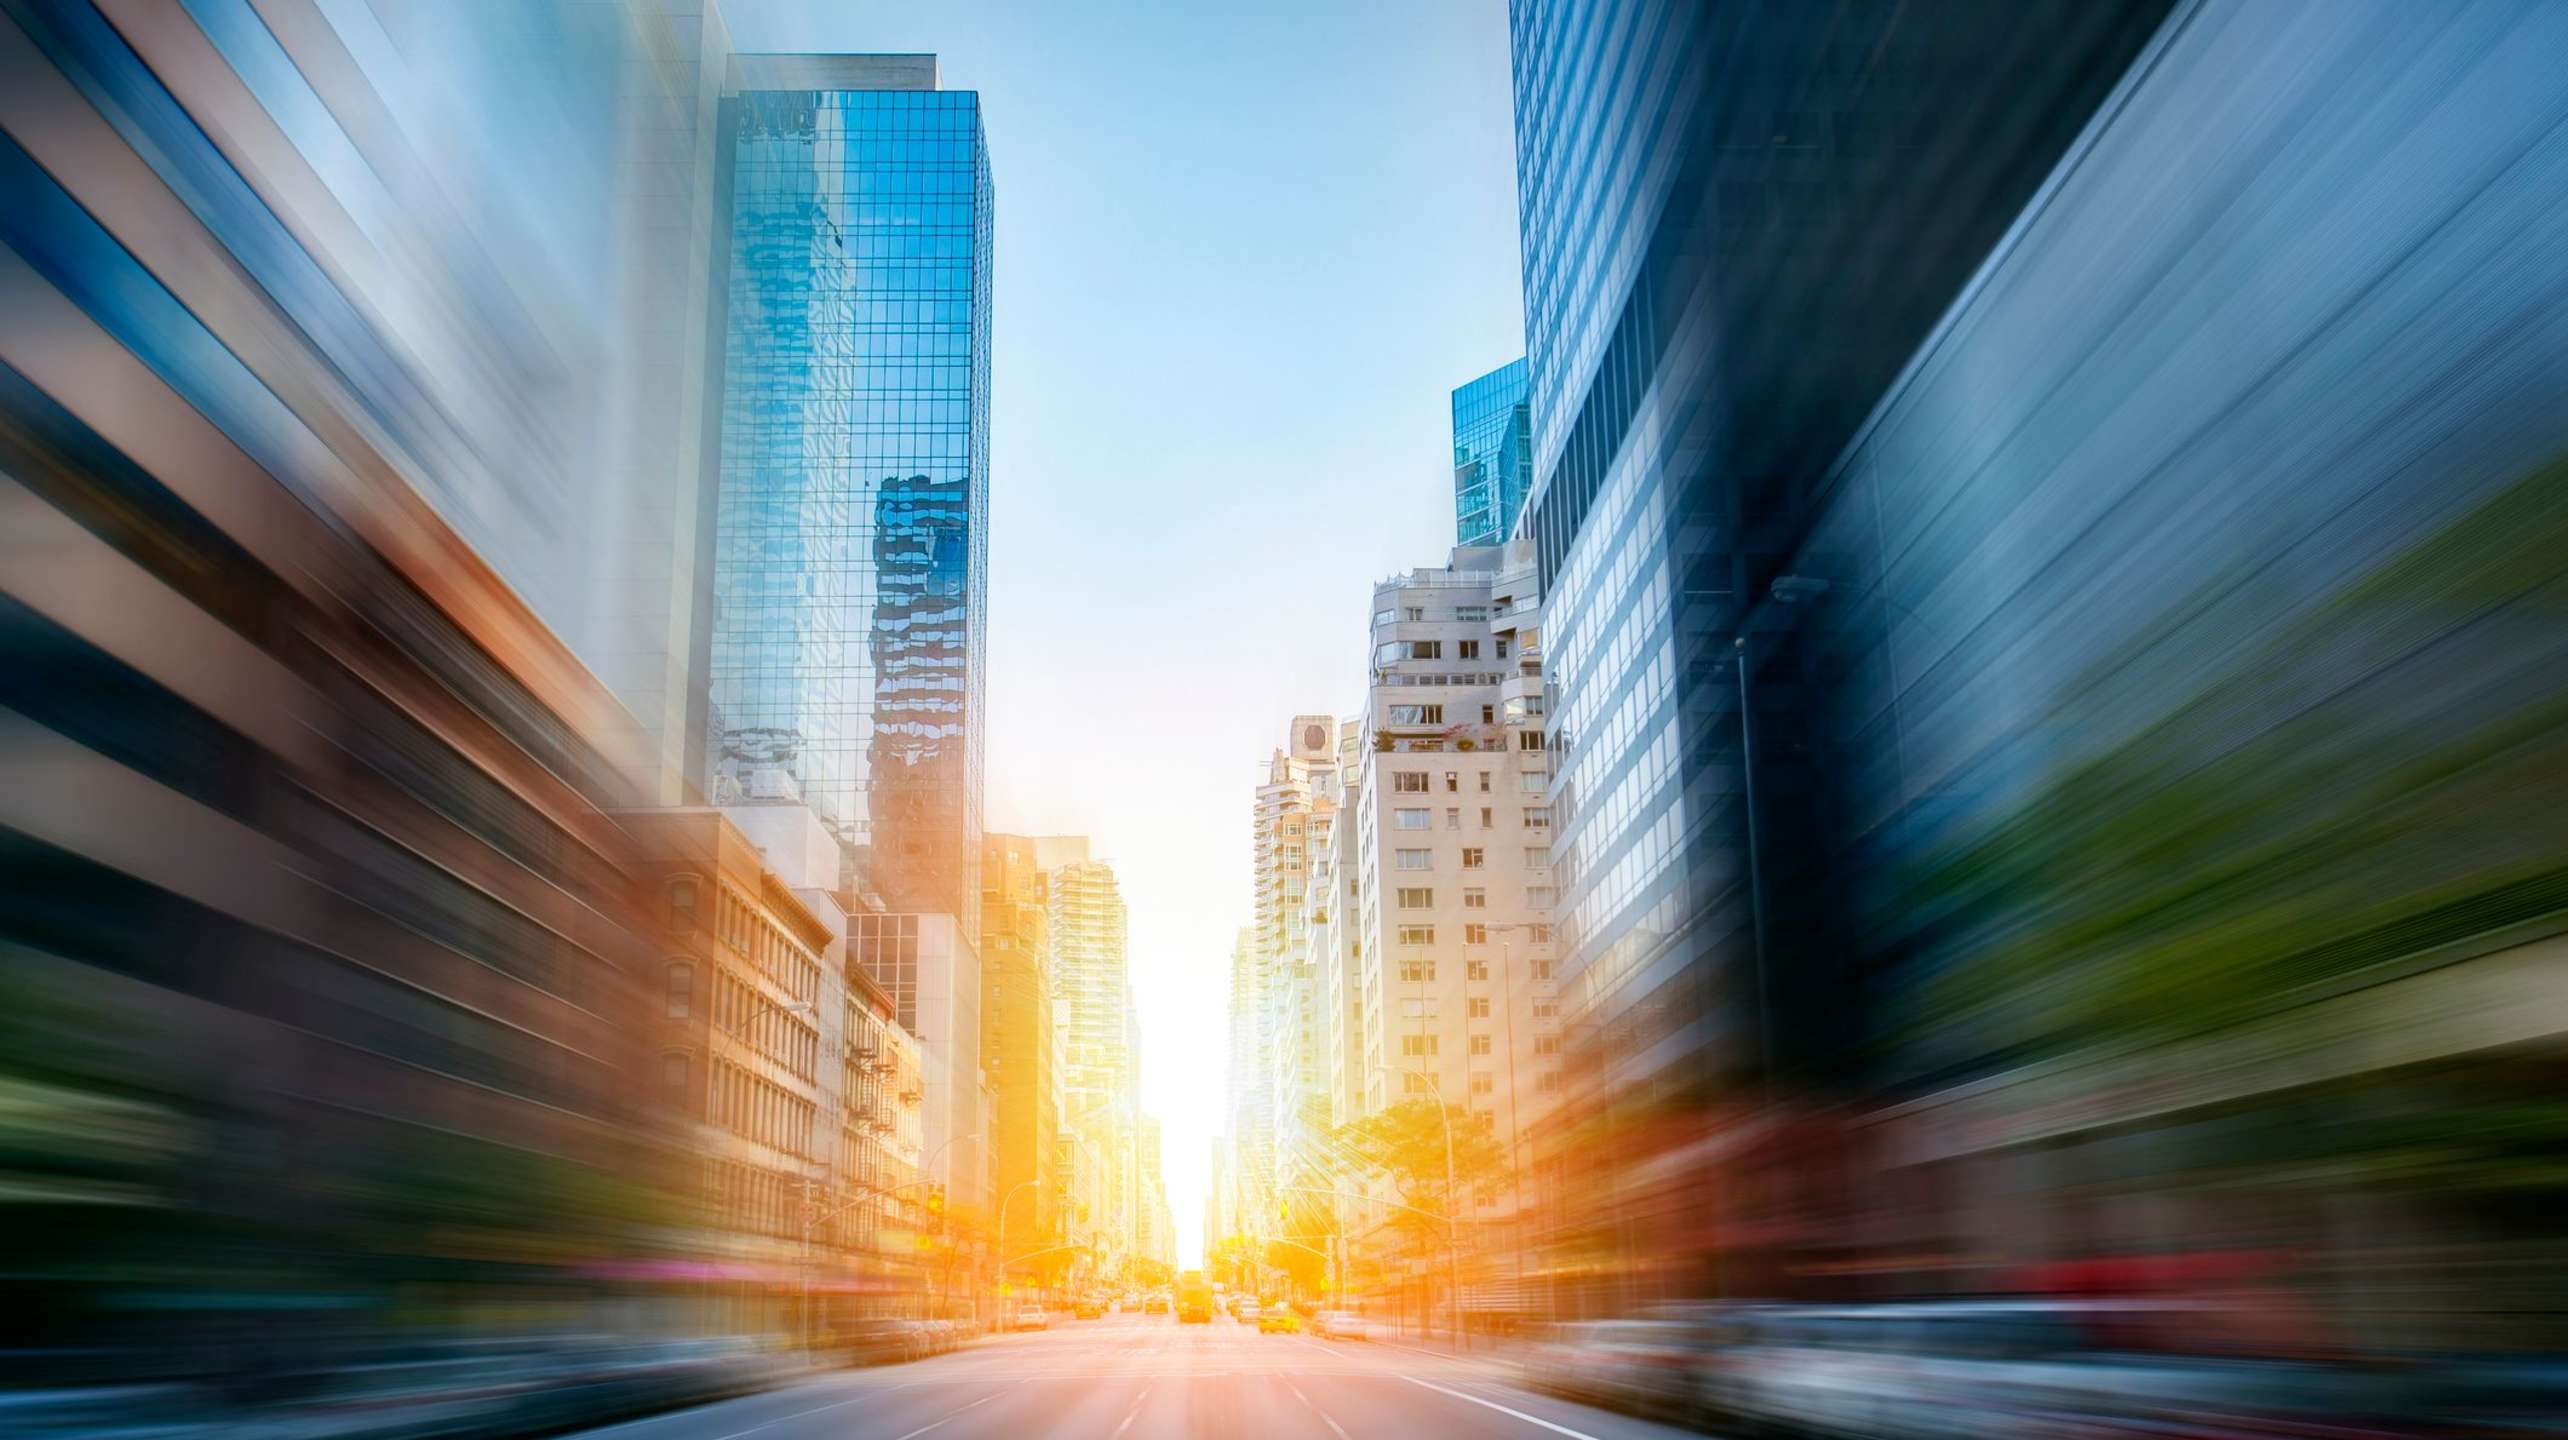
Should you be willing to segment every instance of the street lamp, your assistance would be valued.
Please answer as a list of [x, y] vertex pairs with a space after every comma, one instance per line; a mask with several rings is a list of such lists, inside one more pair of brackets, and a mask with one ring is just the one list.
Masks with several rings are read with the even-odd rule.
[[[1017, 1183], [1008, 1190], [1003, 1198], [999, 1220], [998, 1247], [997, 1251], [999, 1258], [998, 1281], [1003, 1290], [1006, 1285], [1006, 1273], [1009, 1265], [1007, 1242], [1009, 1208], [1016, 1192], [1039, 1184], [1036, 1179], [1028, 1179]], [[1004, 1309], [1000, 1319], [1005, 1319]]]
[[[1444, 1132], [1446, 1184], [1445, 1195], [1446, 1221], [1448, 1232], [1448, 1278], [1452, 1324], [1458, 1349], [1467, 1351], [1468, 1345], [1463, 1325], [1458, 1257], [1458, 1224], [1453, 1212], [1457, 1204], [1453, 1143], [1449, 1112], [1440, 1090], [1440, 1076], [1431, 1076], [1436, 1111]], [[1373, 1069], [1387, 1075], [1421, 1072], [1395, 1072], [1389, 1066], [1376, 1064]]]

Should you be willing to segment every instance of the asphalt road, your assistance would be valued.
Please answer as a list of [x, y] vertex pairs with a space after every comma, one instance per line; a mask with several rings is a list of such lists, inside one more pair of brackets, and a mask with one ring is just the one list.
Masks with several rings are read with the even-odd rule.
[[1266, 1335], [1222, 1317], [1207, 1325], [1180, 1326], [1166, 1316], [1130, 1315], [1080, 1322], [1059, 1316], [1051, 1331], [987, 1338], [945, 1357], [828, 1375], [764, 1393], [583, 1432], [621, 1440], [1032, 1440], [1071, 1436], [1083, 1440], [1438, 1440], [1485, 1436], [1493, 1440], [1638, 1440], [1689, 1433], [1532, 1393], [1509, 1383], [1503, 1366], [1385, 1343], [1320, 1341], [1303, 1336]]

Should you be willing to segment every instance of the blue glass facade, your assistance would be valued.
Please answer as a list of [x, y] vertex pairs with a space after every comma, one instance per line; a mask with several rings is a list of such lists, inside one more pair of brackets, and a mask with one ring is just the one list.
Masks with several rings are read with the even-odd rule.
[[857, 882], [898, 909], [954, 913], [978, 937], [986, 598], [992, 189], [977, 94], [930, 90], [748, 91], [730, 102], [731, 234], [711, 668], [711, 772], [717, 796], [752, 786], [759, 771], [783, 771], [848, 844]]
[[1451, 392], [1457, 546], [1501, 545], [1511, 534], [1524, 504], [1532, 467], [1526, 362], [1520, 358]]

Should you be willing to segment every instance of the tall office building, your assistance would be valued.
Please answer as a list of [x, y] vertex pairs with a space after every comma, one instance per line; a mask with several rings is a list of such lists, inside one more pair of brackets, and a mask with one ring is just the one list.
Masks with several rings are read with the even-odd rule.
[[1530, 412], [1526, 360], [1519, 358], [1454, 390], [1451, 397], [1457, 546], [1497, 546], [1512, 536], [1530, 486], [1532, 461]]
[[722, 114], [729, 166], [727, 305], [710, 665], [709, 780], [716, 797], [793, 792], [812, 805], [849, 845], [852, 883], [894, 911], [953, 914], [968, 943], [979, 937], [991, 310], [991, 177], [977, 94], [937, 90], [934, 56], [734, 56]]
[[1316, 1207], [1301, 1191], [1317, 1188], [1328, 1157], [1328, 1100], [1323, 1074], [1322, 996], [1311, 946], [1312, 914], [1308, 901], [1313, 855], [1325, 851], [1338, 812], [1338, 725], [1330, 714], [1305, 714], [1289, 721], [1286, 746], [1274, 749], [1252, 803], [1253, 965], [1257, 973], [1256, 1058], [1262, 1069], [1246, 1102], [1263, 1110], [1255, 1120], [1265, 1136], [1255, 1175], [1277, 1193], [1255, 1220], [1260, 1229], [1301, 1234], [1315, 1227], [1288, 1219]]
[[1103, 861], [1080, 859], [1054, 868], [1049, 875], [1049, 913], [1056, 1000], [1056, 1047], [1065, 1107], [1063, 1165], [1070, 1194], [1075, 1235], [1118, 1259], [1128, 1255], [1132, 1235], [1131, 1146], [1137, 1133], [1135, 1074], [1128, 1033], [1130, 994], [1125, 907], [1113, 869]]

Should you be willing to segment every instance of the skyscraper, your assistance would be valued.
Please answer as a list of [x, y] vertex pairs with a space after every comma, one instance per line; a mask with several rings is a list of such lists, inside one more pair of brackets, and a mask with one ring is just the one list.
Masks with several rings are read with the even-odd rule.
[[1063, 1167], [1071, 1205], [1071, 1237], [1108, 1249], [1126, 1248], [1131, 1240], [1130, 1149], [1136, 1130], [1134, 1065], [1128, 1040], [1130, 999], [1125, 910], [1114, 870], [1103, 861], [1082, 859], [1053, 868], [1047, 880], [1056, 1001], [1055, 1041], [1065, 1106]]
[[1530, 487], [1532, 455], [1526, 360], [1519, 358], [1451, 392], [1457, 547], [1502, 544], [1512, 533]]
[[991, 299], [991, 178], [977, 94], [936, 90], [934, 56], [736, 56], [723, 121], [731, 165], [728, 298], [710, 677], [709, 782], [717, 798], [791, 790], [807, 800], [849, 845], [852, 881], [894, 910], [952, 913], [969, 941], [979, 936]]
[[[1931, 9], [1701, 6], [1670, 0], [1517, 0], [1510, 10], [1534, 478], [1524, 524], [1539, 553], [1561, 764], [1553, 782], [1564, 1039], [1575, 1110], [1597, 1115], [1627, 1097], [1684, 1097], [1706, 1107], [1750, 1090], [1786, 1034], [1831, 1046], [1859, 1033], [1849, 996], [1822, 980], [1846, 962], [1848, 918], [1822, 885], [1774, 866], [1829, 852], [1816, 826], [1842, 773], [1816, 764], [1814, 687], [1784, 662], [1769, 686], [1737, 669], [1775, 663], [1776, 646], [1750, 644], [1799, 591], [1772, 603], [1839, 453], [2152, 36], [2166, 3], [1955, 3]], [[1767, 977], [1799, 976], [1832, 1025], [1768, 1024]], [[1636, 1152], [1589, 1142], [1557, 1160], [1606, 1168]], [[1745, 784], [1750, 723], [1769, 743]], [[1770, 803], [1753, 835], [1749, 795]]]

